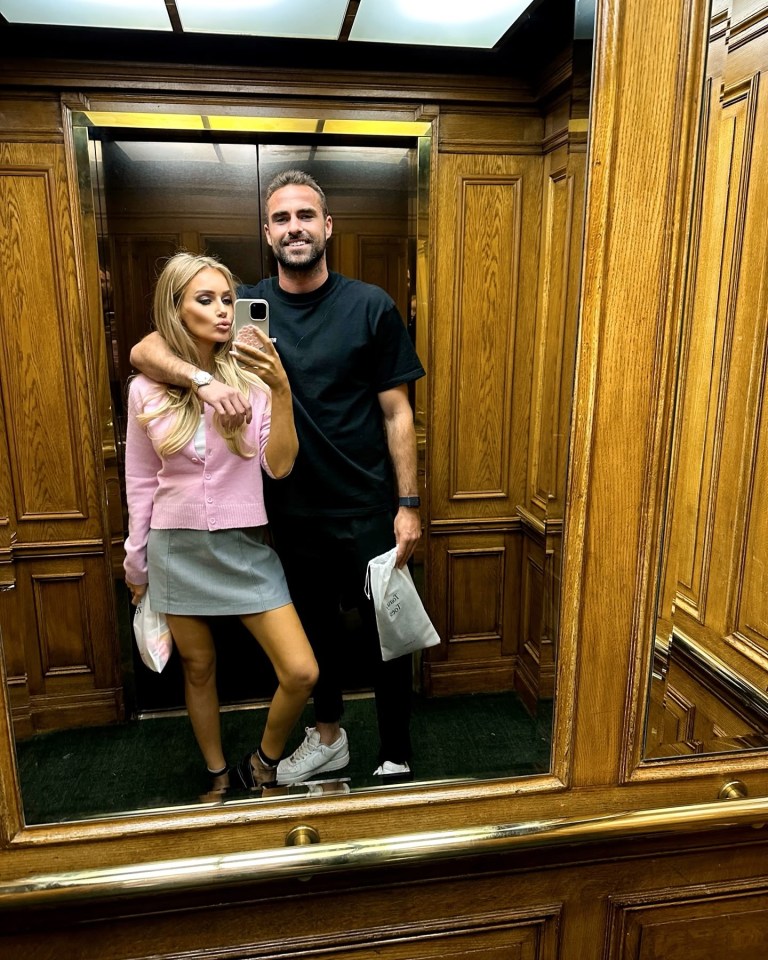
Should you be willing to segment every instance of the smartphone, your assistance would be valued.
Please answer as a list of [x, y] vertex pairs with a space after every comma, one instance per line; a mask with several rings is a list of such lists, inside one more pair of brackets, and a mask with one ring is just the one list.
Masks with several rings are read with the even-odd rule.
[[256, 325], [265, 336], [269, 338], [269, 306], [266, 300], [260, 299], [236, 299], [234, 317], [236, 331], [239, 332], [245, 325]]

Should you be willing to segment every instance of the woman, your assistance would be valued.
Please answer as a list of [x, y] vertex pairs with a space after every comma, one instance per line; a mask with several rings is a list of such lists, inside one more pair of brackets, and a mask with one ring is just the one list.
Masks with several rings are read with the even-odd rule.
[[276, 479], [289, 474], [298, 450], [289, 382], [273, 344], [256, 330], [264, 354], [259, 377], [240, 368], [231, 353], [234, 338], [233, 309], [235, 285], [231, 272], [215, 258], [180, 252], [168, 260], [156, 283], [153, 308], [154, 325], [176, 354], [250, 397], [253, 413], [251, 421], [232, 428], [200, 401], [194, 389], [163, 385], [139, 374], [130, 384], [126, 449], [126, 481], [129, 521], [125, 564], [126, 582], [135, 604], [148, 588], [152, 610], [165, 613], [183, 664], [186, 703], [193, 730], [211, 777], [210, 796], [222, 795], [231, 781], [222, 746], [214, 642], [206, 617], [236, 614], [268, 655], [278, 679], [260, 746], [237, 766], [237, 777], [251, 790], [275, 782], [278, 760], [317, 679], [318, 667], [290, 598], [279, 558], [263, 540], [267, 519], [263, 499], [261, 469]]

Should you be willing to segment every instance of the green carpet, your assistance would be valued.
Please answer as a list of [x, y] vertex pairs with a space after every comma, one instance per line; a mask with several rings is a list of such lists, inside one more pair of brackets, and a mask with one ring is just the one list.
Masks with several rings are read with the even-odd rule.
[[[27, 825], [104, 817], [131, 811], [197, 803], [208, 782], [187, 716], [162, 716], [110, 726], [40, 734], [18, 743], [17, 751]], [[413, 770], [416, 781], [450, 780], [472, 778], [487, 779], [543, 773], [549, 770], [552, 714], [551, 703], [540, 704], [538, 717], [531, 717], [513, 694], [481, 694], [428, 700], [416, 696], [412, 716]], [[380, 778], [373, 778], [378, 740], [373, 699], [367, 698], [346, 701], [343, 723], [350, 739], [351, 762], [338, 776], [348, 778], [353, 791], [380, 785]], [[261, 709], [241, 709], [222, 713], [223, 737], [230, 764], [258, 745], [266, 711]], [[302, 739], [304, 726], [311, 723], [311, 707], [307, 709], [288, 748], [289, 753]]]

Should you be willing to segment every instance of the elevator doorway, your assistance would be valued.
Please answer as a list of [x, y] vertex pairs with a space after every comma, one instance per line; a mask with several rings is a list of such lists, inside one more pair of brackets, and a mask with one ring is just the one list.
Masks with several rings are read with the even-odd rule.
[[[150, 672], [138, 658], [132, 636], [132, 609], [122, 579], [122, 541], [127, 531], [123, 475], [126, 404], [131, 347], [151, 329], [150, 309], [154, 281], [165, 259], [180, 249], [219, 256], [243, 283], [254, 283], [277, 270], [263, 235], [262, 195], [274, 174], [295, 166], [312, 174], [325, 191], [335, 228], [328, 249], [329, 269], [384, 287], [392, 296], [416, 343], [416, 281], [418, 250], [416, 204], [419, 170], [419, 138], [357, 138], [351, 142], [327, 137], [283, 140], [185, 131], [156, 131], [92, 126], [87, 130], [90, 174], [94, 197], [115, 445], [113, 491], [110, 501], [115, 587], [127, 703], [133, 715], [184, 708], [181, 667], [176, 654], [161, 675]], [[236, 618], [216, 618], [213, 622], [218, 658], [217, 674], [222, 705], [258, 702], [271, 698], [275, 682], [270, 662]], [[369, 691], [370, 664], [361, 661], [356, 641], [357, 615], [352, 611], [343, 614], [347, 693]]]

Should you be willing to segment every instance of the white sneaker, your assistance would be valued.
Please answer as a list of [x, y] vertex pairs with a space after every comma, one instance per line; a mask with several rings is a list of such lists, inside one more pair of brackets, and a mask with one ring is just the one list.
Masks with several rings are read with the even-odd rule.
[[308, 796], [347, 794], [351, 792], [350, 784], [345, 781], [332, 780], [306, 784]]
[[400, 764], [389, 761], [386, 761], [374, 771], [374, 776], [381, 776], [402, 775], [410, 773], [410, 768], [408, 762]]
[[292, 784], [301, 782], [318, 773], [334, 771], [345, 767], [349, 762], [348, 738], [345, 731], [341, 728], [339, 737], [331, 746], [320, 743], [320, 735], [315, 727], [306, 727], [304, 740], [290, 756], [280, 761], [277, 768], [277, 783], [282, 784]]

